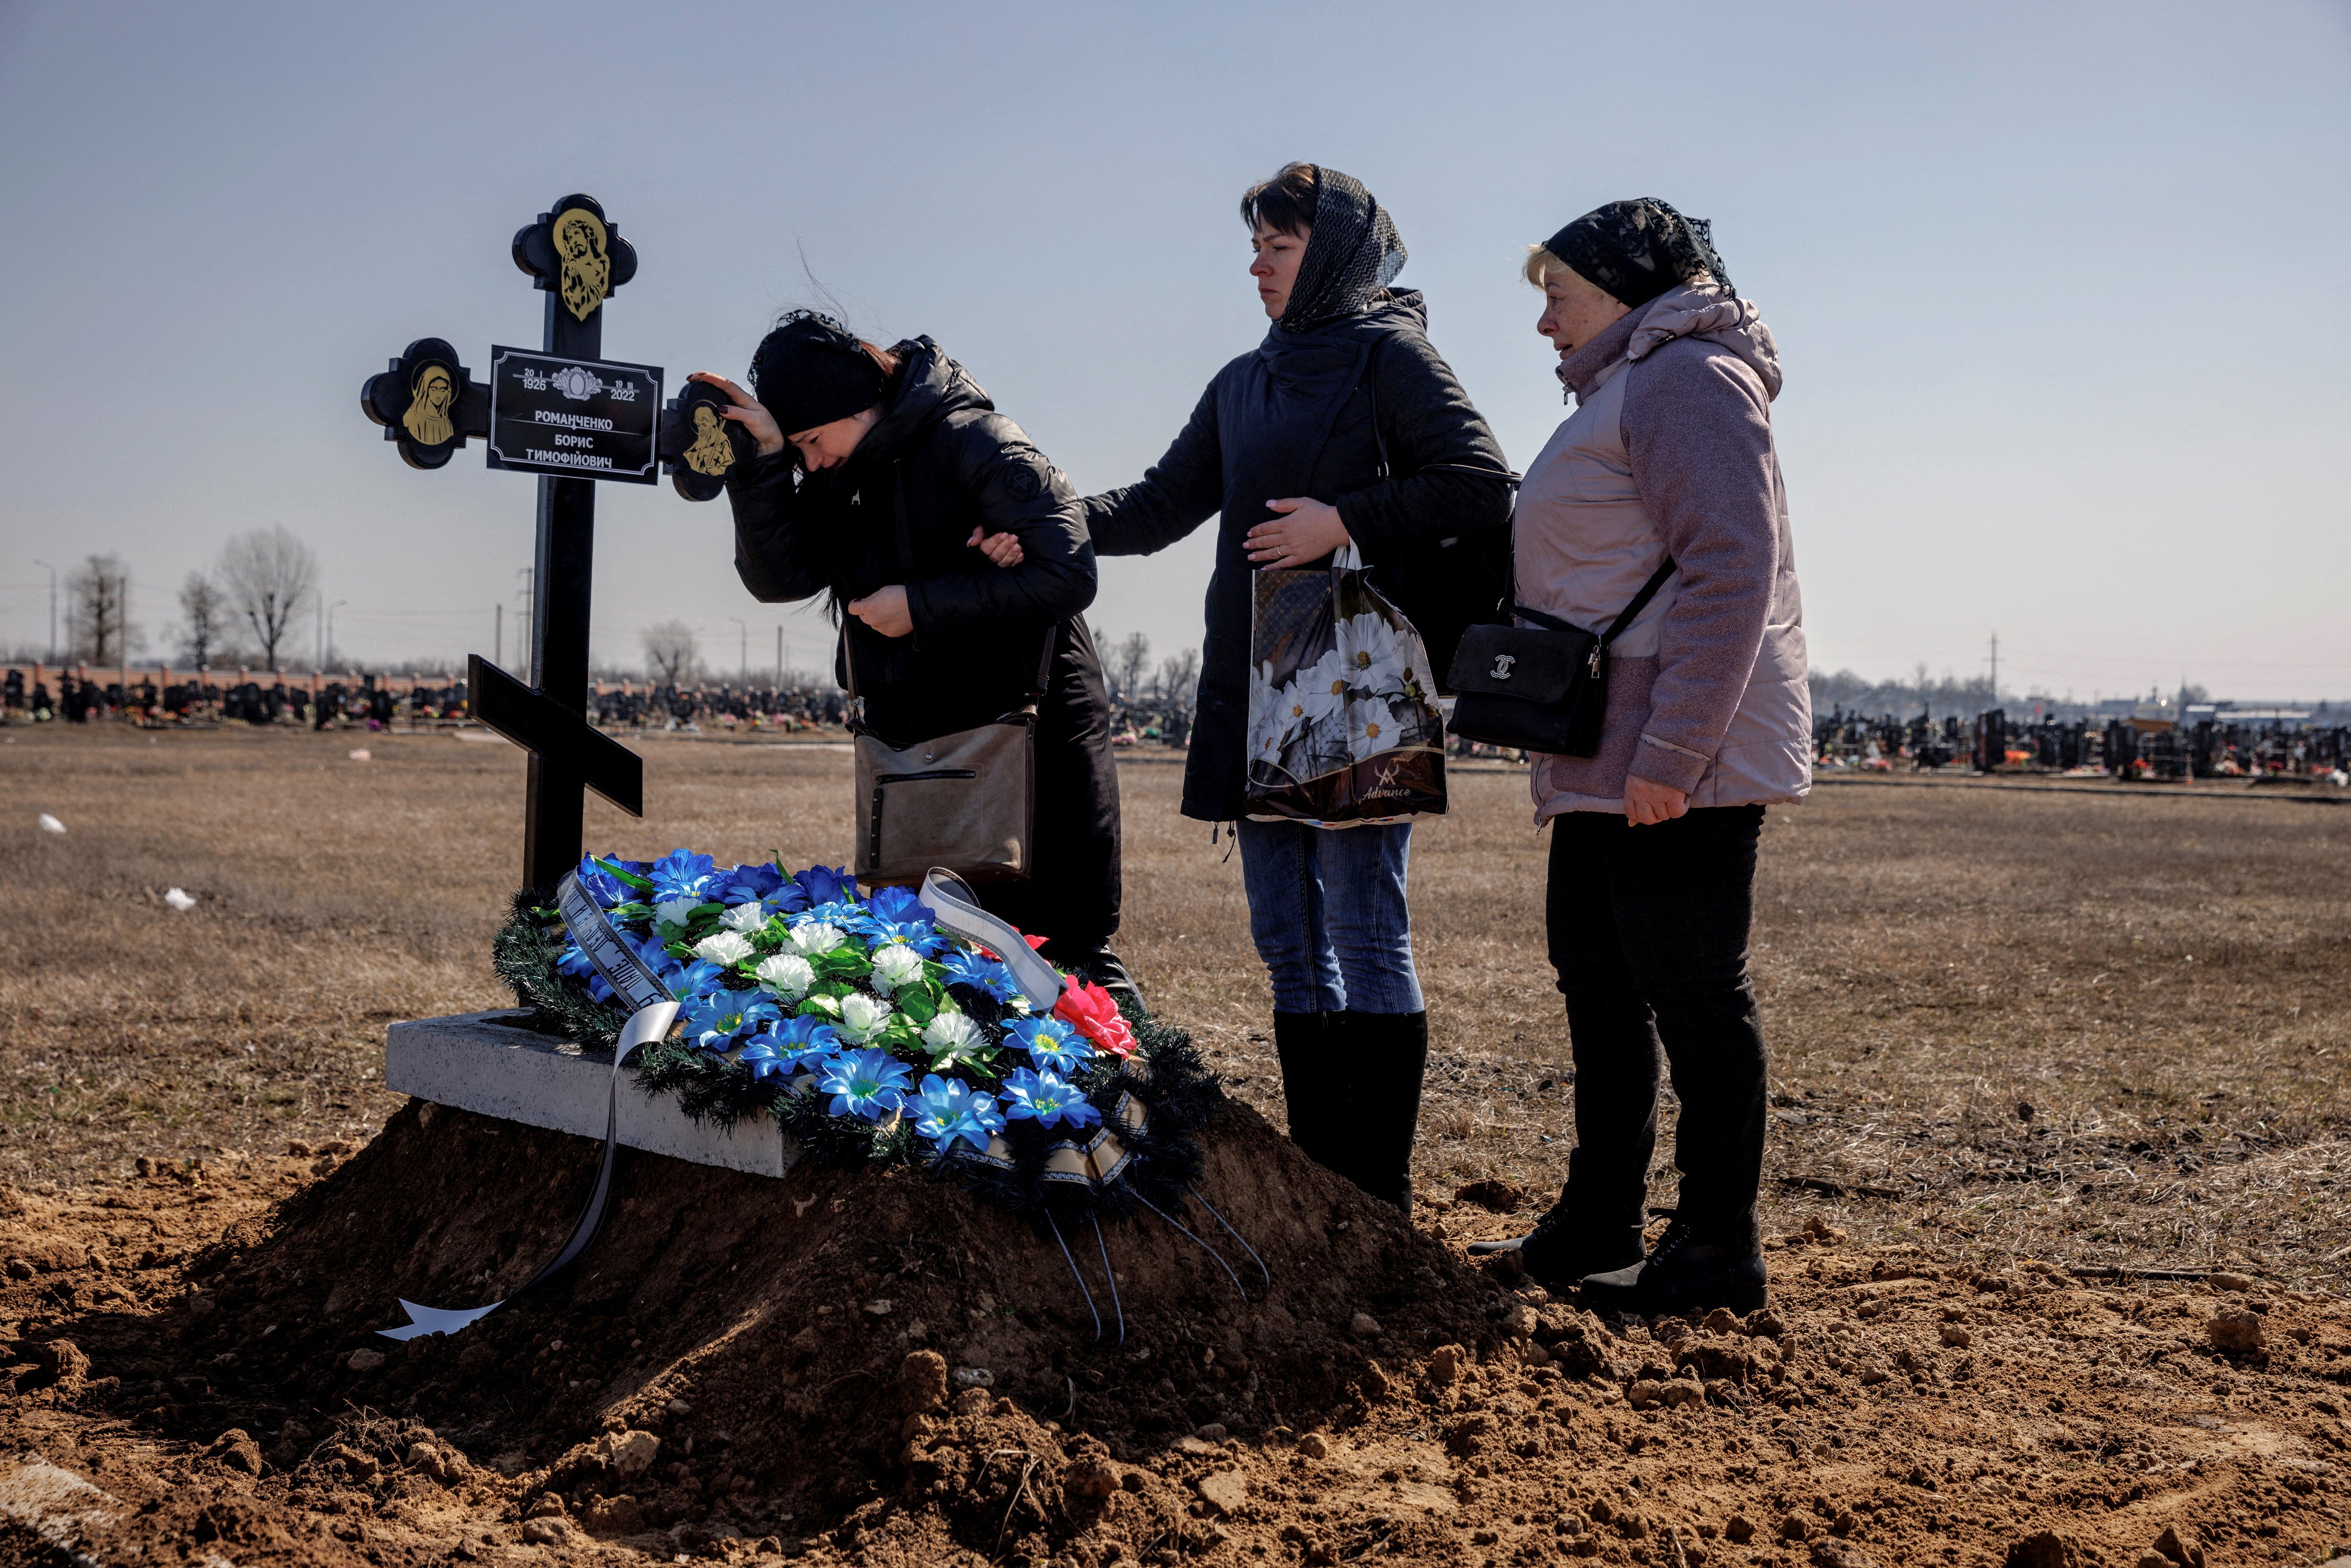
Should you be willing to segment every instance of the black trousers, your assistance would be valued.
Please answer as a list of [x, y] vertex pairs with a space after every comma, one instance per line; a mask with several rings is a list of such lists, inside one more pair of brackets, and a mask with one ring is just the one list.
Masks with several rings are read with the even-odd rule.
[[982, 905], [1028, 934], [1048, 937], [1043, 952], [1048, 960], [1067, 967], [1105, 951], [1120, 925], [1122, 896], [1120, 797], [1116, 768], [1110, 744], [1110, 706], [1098, 658], [1081, 621], [1065, 626], [1037, 722], [1033, 874], [1024, 882], [985, 884], [977, 889]]
[[1757, 852], [1763, 806], [1694, 810], [1667, 822], [1634, 827], [1619, 813], [1578, 811], [1554, 817], [1546, 904], [1548, 943], [1571, 1029], [1577, 1137], [1563, 1199], [1580, 1225], [1639, 1227], [1644, 1218], [1646, 1179], [1657, 1136], [1660, 1044], [1681, 1106], [1675, 1144], [1679, 1215], [1708, 1243], [1752, 1247], [1764, 1133], [1766, 1049], [1747, 963]]

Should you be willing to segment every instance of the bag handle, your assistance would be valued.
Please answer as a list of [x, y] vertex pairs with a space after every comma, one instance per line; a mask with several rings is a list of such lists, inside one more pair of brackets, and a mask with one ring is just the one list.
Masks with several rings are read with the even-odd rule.
[[[1667, 556], [1634, 597], [1596, 638], [1596, 647], [1604, 649], [1611, 645], [1650, 602], [1677, 568], [1677, 563]], [[1514, 613], [1550, 630], [1591, 633], [1553, 615], [1514, 602], [1511, 607]]]

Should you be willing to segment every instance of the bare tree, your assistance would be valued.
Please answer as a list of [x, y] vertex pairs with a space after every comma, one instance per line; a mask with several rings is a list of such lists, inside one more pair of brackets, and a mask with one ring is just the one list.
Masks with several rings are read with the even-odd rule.
[[1196, 649], [1186, 648], [1181, 653], [1163, 660], [1160, 664], [1157, 678], [1163, 699], [1177, 706], [1189, 706], [1193, 703], [1199, 670], [1199, 660]]
[[235, 616], [218, 585], [203, 571], [190, 571], [177, 595], [183, 618], [176, 634], [182, 658], [197, 670], [210, 669], [215, 658], [229, 650]]
[[1129, 635], [1116, 649], [1113, 656], [1115, 666], [1115, 683], [1119, 698], [1132, 702], [1140, 692], [1148, 665], [1150, 643], [1146, 634], [1137, 632]]
[[236, 536], [225, 545], [217, 575], [230, 607], [248, 623], [259, 645], [267, 670], [278, 671], [278, 651], [298, 614], [306, 610], [316, 597], [318, 572], [316, 558], [306, 545], [281, 527]]
[[693, 628], [684, 622], [670, 621], [644, 628], [641, 635], [650, 676], [656, 685], [676, 687], [689, 684], [699, 671], [698, 644]]
[[75, 658], [84, 664], [100, 666], [118, 664], [128, 656], [133, 631], [128, 621], [128, 574], [126, 565], [116, 556], [92, 554], [70, 572], [67, 580], [68, 640]]

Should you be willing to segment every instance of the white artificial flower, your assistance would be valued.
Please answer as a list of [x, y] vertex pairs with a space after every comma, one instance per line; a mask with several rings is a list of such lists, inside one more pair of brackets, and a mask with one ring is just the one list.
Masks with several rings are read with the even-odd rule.
[[687, 925], [692, 914], [701, 901], [691, 896], [661, 901], [655, 910], [657, 922], [683, 928]]
[[196, 906], [197, 900], [179, 887], [175, 886], [168, 890], [163, 901], [175, 911], [184, 912]]
[[840, 946], [847, 940], [846, 933], [837, 926], [823, 921], [805, 922], [790, 932], [790, 943], [803, 956], [813, 957]]
[[853, 992], [841, 998], [841, 1020], [837, 1030], [842, 1038], [852, 1043], [862, 1044], [887, 1027], [892, 1018], [892, 1009], [888, 1004], [862, 992]]
[[935, 1053], [954, 1048], [967, 1048], [982, 1039], [980, 1029], [970, 1018], [958, 1010], [941, 1010], [923, 1030], [922, 1040]]
[[985, 1037], [979, 1027], [969, 1018], [958, 1011], [948, 1010], [940, 1012], [923, 1031], [921, 1038], [933, 1057], [935, 1066], [967, 1061], [985, 1042]]
[[778, 954], [764, 960], [753, 970], [759, 986], [784, 1002], [796, 1002], [806, 994], [815, 979], [814, 970], [806, 958], [795, 954]]
[[695, 944], [693, 950], [699, 957], [725, 966], [732, 966], [750, 956], [755, 950], [751, 943], [738, 932], [727, 930], [716, 933]]
[[756, 934], [765, 926], [770, 917], [758, 901], [751, 900], [733, 905], [722, 917], [722, 925], [748, 936]]
[[902, 944], [886, 945], [872, 956], [872, 978], [878, 988], [891, 991], [922, 977], [924, 962], [921, 956]]
[[1385, 703], [1374, 699], [1364, 699], [1349, 706], [1347, 736], [1350, 756], [1358, 761], [1395, 747], [1399, 741], [1399, 726], [1394, 715]]

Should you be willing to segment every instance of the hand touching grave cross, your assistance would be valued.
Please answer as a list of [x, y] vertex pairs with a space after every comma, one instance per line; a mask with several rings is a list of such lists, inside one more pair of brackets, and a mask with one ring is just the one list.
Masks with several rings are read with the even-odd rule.
[[601, 360], [603, 302], [636, 274], [636, 251], [590, 196], [564, 196], [513, 238], [512, 258], [546, 295], [541, 351], [493, 346], [485, 380], [477, 381], [446, 340], [421, 338], [363, 386], [362, 407], [413, 468], [439, 470], [471, 439], [486, 442], [487, 466], [539, 475], [532, 618], [534, 688], [477, 655], [470, 661], [469, 705], [474, 717], [528, 750], [523, 879], [529, 887], [550, 891], [580, 857], [585, 788], [633, 814], [642, 814], [642, 758], [601, 732], [586, 716], [595, 479], [650, 484], [666, 471], [680, 496], [701, 502], [716, 497], [731, 467], [749, 455], [749, 438], [714, 413], [725, 395], [698, 382], [664, 407], [660, 367]]

